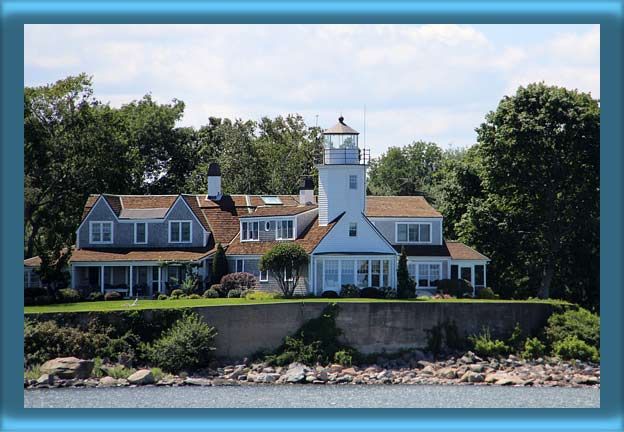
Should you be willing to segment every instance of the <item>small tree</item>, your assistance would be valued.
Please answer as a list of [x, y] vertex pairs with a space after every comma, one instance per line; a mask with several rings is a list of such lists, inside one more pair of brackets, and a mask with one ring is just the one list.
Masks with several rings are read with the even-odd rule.
[[259, 262], [259, 267], [261, 271], [268, 271], [277, 281], [281, 290], [285, 297], [292, 297], [294, 290], [297, 285], [304, 266], [308, 263], [308, 255], [304, 249], [299, 245], [295, 243], [283, 243], [275, 246], [265, 253], [261, 258]]
[[415, 291], [416, 285], [414, 280], [410, 277], [407, 265], [407, 257], [404, 249], [402, 246], [401, 254], [397, 270], [397, 297], [402, 299], [415, 297]]
[[212, 284], [219, 284], [222, 277], [228, 273], [228, 267], [224, 249], [219, 241], [217, 248], [213, 257], [212, 266], [212, 280]]

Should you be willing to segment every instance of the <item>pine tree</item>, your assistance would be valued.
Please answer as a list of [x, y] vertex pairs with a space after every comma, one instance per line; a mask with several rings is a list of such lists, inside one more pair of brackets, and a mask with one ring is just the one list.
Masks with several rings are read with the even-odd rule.
[[216, 284], [220, 283], [221, 278], [228, 273], [228, 269], [227, 262], [224, 249], [219, 241], [217, 249], [213, 257], [212, 266], [212, 283]]
[[397, 297], [402, 299], [411, 298], [415, 297], [415, 283], [410, 277], [407, 265], [407, 257], [404, 248], [402, 247], [398, 266], [397, 271]]

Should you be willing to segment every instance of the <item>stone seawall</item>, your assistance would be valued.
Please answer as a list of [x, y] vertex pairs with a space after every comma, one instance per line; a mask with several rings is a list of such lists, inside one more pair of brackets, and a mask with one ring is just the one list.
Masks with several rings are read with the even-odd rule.
[[[494, 302], [482, 303], [475, 302], [463, 303], [420, 302], [406, 303], [352, 303], [340, 302], [337, 324], [342, 331], [344, 341], [363, 353], [391, 352], [406, 348], [424, 348], [427, 343], [427, 330], [445, 322], [455, 322], [461, 337], [476, 334], [485, 326], [489, 328], [493, 337], [507, 338], [518, 322], [525, 333], [534, 334], [541, 329], [554, 309], [552, 305], [535, 303], [498, 303]], [[205, 318], [206, 322], [215, 327], [218, 333], [216, 340], [217, 356], [226, 359], [238, 359], [249, 356], [259, 351], [274, 351], [283, 341], [285, 336], [292, 335], [305, 322], [320, 315], [327, 304], [315, 302], [287, 303], [201, 307], [193, 309]], [[74, 313], [71, 321], [85, 324], [95, 313]], [[148, 323], [163, 316], [150, 310], [138, 311]], [[47, 318], [40, 315], [40, 319], [55, 319], [51, 315]]]

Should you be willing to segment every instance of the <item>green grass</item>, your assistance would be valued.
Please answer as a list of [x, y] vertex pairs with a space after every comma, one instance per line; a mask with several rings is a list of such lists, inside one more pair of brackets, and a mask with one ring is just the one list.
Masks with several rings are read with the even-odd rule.
[[205, 299], [196, 299], [158, 300], [139, 300], [138, 306], [128, 307], [123, 305], [130, 302], [126, 300], [119, 301], [82, 302], [78, 303], [58, 304], [39, 306], [30, 306], [24, 307], [24, 314], [63, 312], [81, 312], [152, 309], [168, 309], [213, 306], [242, 305], [286, 303], [326, 303], [333, 302], [346, 303], [350, 302], [365, 303], [431, 302], [450, 303], [542, 303], [567, 306], [572, 304], [558, 300], [493, 300], [471, 299], [440, 299], [422, 298], [406, 300], [351, 298], [330, 299], [326, 298], [272, 299], [253, 300], [238, 298], [225, 298]]

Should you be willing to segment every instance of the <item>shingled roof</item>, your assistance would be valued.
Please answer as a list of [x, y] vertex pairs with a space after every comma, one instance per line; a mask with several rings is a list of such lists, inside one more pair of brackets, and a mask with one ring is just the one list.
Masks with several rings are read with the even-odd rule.
[[366, 196], [366, 217], [430, 217], [441, 218], [442, 216], [438, 211], [429, 204], [423, 196]]
[[213, 248], [209, 247], [205, 248], [169, 249], [152, 249], [120, 248], [80, 249], [75, 251], [70, 259], [70, 262], [99, 262], [122, 261], [151, 261], [155, 262], [164, 261], [197, 261], [212, 253]]
[[400, 245], [393, 245], [394, 248], [400, 253], [403, 247], [407, 256], [434, 257], [447, 257], [456, 260], [490, 260], [488, 257], [476, 251], [463, 243], [455, 241], [446, 241], [441, 245], [416, 245], [412, 244]]

